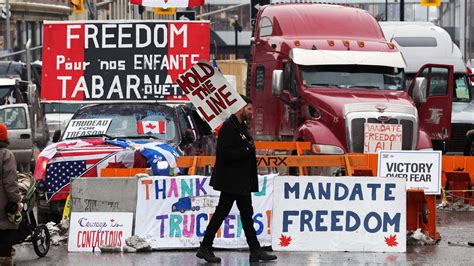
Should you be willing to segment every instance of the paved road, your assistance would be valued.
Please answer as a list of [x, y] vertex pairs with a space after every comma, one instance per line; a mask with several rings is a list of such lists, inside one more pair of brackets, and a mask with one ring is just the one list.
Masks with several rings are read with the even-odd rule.
[[[343, 265], [376, 264], [426, 264], [449, 265], [474, 265], [474, 247], [449, 246], [447, 241], [474, 241], [474, 212], [438, 211], [437, 228], [443, 238], [437, 245], [418, 247], [409, 246], [406, 253], [373, 253], [351, 252], [274, 252], [279, 257], [277, 261], [272, 263], [265, 263], [265, 265], [316, 265], [320, 264]], [[66, 247], [53, 247], [45, 258], [37, 258], [30, 244], [17, 247], [16, 265], [171, 265], [175, 266], [186, 265], [207, 264], [195, 257], [195, 251], [158, 252], [133, 254], [67, 253]], [[247, 251], [217, 251], [216, 255], [222, 257], [224, 265], [249, 265]]]

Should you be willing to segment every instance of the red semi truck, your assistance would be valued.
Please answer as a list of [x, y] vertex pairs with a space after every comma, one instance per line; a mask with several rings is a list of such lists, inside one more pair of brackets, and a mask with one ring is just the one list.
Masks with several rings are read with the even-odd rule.
[[261, 8], [257, 15], [251, 48], [252, 56], [247, 94], [254, 100], [254, 118], [250, 129], [257, 140], [308, 141], [312, 143], [312, 154], [374, 153], [381, 150], [421, 150], [432, 149], [432, 140], [448, 139], [450, 135], [451, 106], [453, 91], [453, 67], [445, 65], [425, 65], [420, 69], [411, 85], [406, 85], [404, 72], [405, 60], [394, 44], [387, 42], [376, 19], [364, 10], [344, 6], [305, 3], [269, 4]]

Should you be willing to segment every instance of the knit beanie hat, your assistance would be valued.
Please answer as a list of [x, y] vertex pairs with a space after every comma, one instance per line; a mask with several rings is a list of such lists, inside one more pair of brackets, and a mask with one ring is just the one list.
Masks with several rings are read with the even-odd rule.
[[0, 123], [0, 141], [4, 141], [8, 140], [8, 136], [7, 127], [4, 125], [6, 124]]

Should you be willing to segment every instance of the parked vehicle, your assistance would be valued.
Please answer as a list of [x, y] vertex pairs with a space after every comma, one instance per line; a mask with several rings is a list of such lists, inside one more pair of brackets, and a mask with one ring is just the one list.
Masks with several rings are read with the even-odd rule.
[[378, 23], [367, 11], [351, 7], [305, 3], [268, 4], [259, 10], [256, 20], [252, 50], [251, 75], [248, 92], [254, 103], [254, 118], [250, 129], [257, 140], [295, 140], [312, 142], [312, 154], [374, 153], [381, 149], [420, 150], [432, 149], [431, 139], [446, 140], [450, 137], [451, 105], [453, 90], [453, 67], [446, 65], [426, 65], [421, 68], [408, 88], [405, 84], [405, 61], [395, 45], [386, 41]]
[[[85, 162], [81, 169], [75, 172], [75, 176], [99, 177], [103, 168], [151, 168], [150, 162], [138, 151], [130, 151], [123, 157], [118, 156], [116, 160], [104, 163], [109, 155], [122, 151], [127, 148], [110, 143], [117, 140], [125, 140], [150, 144], [165, 143], [177, 150], [177, 154], [184, 154], [189, 156], [214, 154], [216, 140], [210, 127], [200, 117], [190, 104], [169, 105], [162, 103], [104, 103], [100, 104], [89, 104], [81, 107], [72, 117], [64, 131], [56, 130], [54, 139], [55, 154], [46, 162], [38, 160], [35, 171], [35, 179], [43, 184], [44, 195], [38, 207], [39, 221], [58, 220], [69, 192], [69, 186], [56, 187], [55, 181], [61, 182], [62, 176], [55, 171], [48, 171], [49, 167], [56, 167], [52, 164], [58, 162], [57, 158], [66, 158], [79, 152]], [[52, 150], [49, 145], [44, 151]]]
[[[46, 146], [49, 138], [44, 111], [39, 99], [39, 92], [34, 78], [30, 81], [26, 81], [26, 68], [25, 64], [17, 62], [7, 61], [5, 62], [0, 62], [0, 121], [7, 125], [10, 137], [10, 148], [16, 157], [17, 163], [17, 167], [19, 171], [29, 173], [32, 164], [34, 166], [34, 157], [33, 148], [41, 149]], [[32, 69], [36, 69], [37, 65], [35, 63]]]
[[393, 42], [402, 53], [407, 64], [405, 71], [407, 81], [411, 81], [420, 67], [427, 63], [440, 64], [452, 64], [454, 67], [454, 78], [453, 103], [451, 119], [451, 139], [448, 141], [438, 141], [433, 143], [435, 148], [446, 151], [451, 154], [462, 154], [464, 147], [464, 141], [467, 131], [474, 128], [474, 103], [472, 95], [472, 90], [465, 63], [460, 50], [452, 41], [448, 33], [444, 29], [429, 22], [380, 22], [381, 27], [387, 40]]
[[73, 103], [45, 103], [44, 106], [45, 113], [48, 129], [51, 138], [56, 130], [64, 131], [69, 121], [73, 115], [82, 105]]

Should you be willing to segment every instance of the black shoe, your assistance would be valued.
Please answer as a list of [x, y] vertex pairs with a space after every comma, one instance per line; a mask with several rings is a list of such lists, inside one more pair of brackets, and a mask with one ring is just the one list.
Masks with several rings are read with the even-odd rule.
[[249, 258], [250, 262], [267, 261], [276, 260], [277, 258], [277, 256], [269, 254], [262, 249], [257, 249], [259, 250], [251, 251]]
[[215, 263], [221, 262], [221, 260], [218, 256], [217, 258], [212, 251], [212, 248], [207, 247], [201, 244], [196, 254], [197, 257], [203, 259], [204, 259], [208, 262]]

